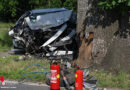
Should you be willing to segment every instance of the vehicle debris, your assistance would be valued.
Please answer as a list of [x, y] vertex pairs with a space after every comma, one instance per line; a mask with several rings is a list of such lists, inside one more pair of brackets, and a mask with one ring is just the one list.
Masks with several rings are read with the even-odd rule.
[[77, 15], [71, 10], [70, 10], [63, 8], [55, 8], [51, 9], [41, 9], [28, 11], [19, 18], [14, 27], [11, 27], [10, 32], [9, 30], [9, 35], [13, 37], [13, 44], [14, 48], [13, 51], [17, 51], [18, 52], [22, 51], [23, 52], [25, 51], [26, 54], [36, 55], [40, 55], [42, 57], [46, 57], [53, 60], [55, 59], [60, 60], [72, 60], [76, 57], [74, 57], [77, 51], [77, 42], [78, 38], [76, 36], [76, 21]]
[[[67, 90], [70, 90], [70, 87], [73, 86], [74, 86], [75, 82], [75, 70], [71, 69], [63, 69], [63, 71], [61, 73], [60, 86], [62, 87], [66, 87]], [[83, 87], [86, 89], [90, 89], [95, 90], [96, 87], [97, 89], [98, 81], [95, 77], [90, 74], [88, 70], [84, 69], [82, 69], [83, 71]], [[49, 85], [50, 85], [51, 74], [49, 71], [46, 75], [46, 84]], [[65, 77], [64, 79], [63, 72], [65, 76]]]

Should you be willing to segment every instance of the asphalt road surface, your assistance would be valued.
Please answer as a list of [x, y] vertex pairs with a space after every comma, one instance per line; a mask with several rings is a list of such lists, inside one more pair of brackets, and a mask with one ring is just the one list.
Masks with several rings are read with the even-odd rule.
[[[5, 81], [7, 85], [4, 86], [0, 85], [0, 90], [50, 90], [50, 87], [49, 86], [45, 84], [41, 84], [29, 83], [18, 84], [18, 82], [12, 81]], [[65, 90], [65, 88], [61, 88], [60, 90]]]
[[[8, 80], [5, 81], [7, 85], [3, 86], [0, 85], [0, 90], [50, 90], [50, 87], [49, 86], [45, 84], [35, 83], [26, 83], [20, 84], [16, 81], [6, 81]], [[124, 90], [126, 89], [114, 88], [96, 88], [95, 90]], [[60, 90], [67, 90], [65, 88], [61, 87]], [[71, 90], [74, 90], [73, 86], [72, 88], [71, 86]], [[89, 90], [93, 90], [94, 89], [87, 89]], [[84, 89], [82, 90], [87, 90], [85, 89]]]
[[23, 84], [19, 85], [7, 86], [1, 87], [0, 90], [50, 90], [50, 88], [46, 86], [42, 86], [28, 85]]

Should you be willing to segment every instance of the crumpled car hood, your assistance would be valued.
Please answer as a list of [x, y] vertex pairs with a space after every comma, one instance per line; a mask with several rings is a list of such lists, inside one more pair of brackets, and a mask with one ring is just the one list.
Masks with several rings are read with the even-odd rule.
[[72, 14], [72, 10], [68, 10], [63, 8], [64, 9], [47, 9], [43, 10], [45, 9], [41, 10], [34, 10], [30, 11], [31, 13], [32, 18], [34, 15], [35, 19], [36, 20], [31, 19], [30, 17], [26, 17], [25, 19], [27, 23], [32, 30], [36, 30], [40, 29], [44, 30], [54, 27], [56, 27], [66, 22], [70, 19]]
[[76, 19], [77, 15], [71, 10], [70, 10], [63, 8], [55, 8], [51, 9], [43, 9], [33, 10], [26, 12], [21, 16], [14, 27], [13, 26], [9, 32], [9, 35], [13, 37], [13, 43], [14, 49], [24, 49], [26, 53], [35, 55], [39, 54], [43, 57], [46, 57], [50, 59], [66, 59], [70, 60], [74, 59], [75, 53], [77, 49], [77, 45], [76, 26]]

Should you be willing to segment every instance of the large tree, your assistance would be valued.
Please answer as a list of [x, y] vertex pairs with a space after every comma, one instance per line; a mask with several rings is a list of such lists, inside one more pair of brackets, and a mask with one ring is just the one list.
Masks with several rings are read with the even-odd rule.
[[[120, 13], [121, 9], [120, 11], [119, 9], [124, 7], [124, 3], [124, 2], [121, 3], [114, 7], [106, 8], [103, 9], [105, 10], [101, 10], [99, 7], [101, 6], [101, 2], [98, 1], [100, 0], [78, 0], [78, 19], [77, 34], [80, 38], [79, 50], [79, 54], [77, 62], [81, 67], [85, 68], [89, 67], [92, 63], [98, 65], [104, 69], [111, 70], [115, 70], [117, 71], [120, 67], [120, 69], [125, 71], [130, 72], [130, 68], [129, 70], [130, 64], [130, 20], [130, 11], [129, 4], [127, 1], [127, 5], [129, 6], [125, 6], [127, 8], [123, 13], [125, 14]], [[110, 2], [109, 4], [105, 4], [107, 5], [111, 4]], [[102, 5], [105, 7], [108, 7], [104, 5]], [[107, 0], [105, 1], [109, 1], [111, 0]], [[114, 4], [115, 6], [115, 3], [111, 3]], [[128, 0], [124, 0], [126, 1]]]

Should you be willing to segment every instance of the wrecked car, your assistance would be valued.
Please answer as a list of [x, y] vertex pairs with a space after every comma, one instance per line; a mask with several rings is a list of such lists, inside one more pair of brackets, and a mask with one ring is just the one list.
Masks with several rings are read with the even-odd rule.
[[51, 9], [41, 9], [28, 11], [23, 14], [18, 20], [15, 25], [16, 26], [11, 27], [10, 32], [9, 30], [9, 35], [12, 36], [13, 40], [13, 47], [14, 47], [13, 51], [16, 52], [24, 52], [27, 54], [35, 55], [39, 55], [42, 57], [47, 57], [48, 59], [67, 60], [72, 60], [75, 58], [77, 50], [77, 46], [76, 27], [76, 14], [71, 10], [70, 10], [63, 8], [55, 8]]

